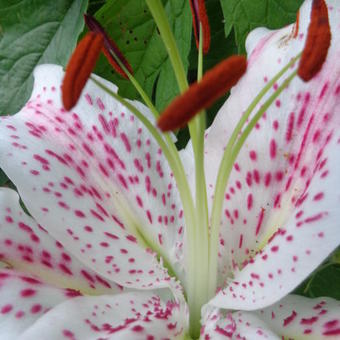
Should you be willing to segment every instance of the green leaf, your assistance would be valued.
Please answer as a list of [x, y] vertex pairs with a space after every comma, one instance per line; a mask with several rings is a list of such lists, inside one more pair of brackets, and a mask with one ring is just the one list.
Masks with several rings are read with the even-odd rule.
[[[96, 17], [117, 44], [133, 68], [135, 77], [149, 96], [155, 95], [156, 106], [160, 109], [164, 107], [178, 92], [177, 84], [168, 59], [167, 53], [152, 17], [144, 0], [110, 0], [96, 13]], [[187, 57], [189, 53], [191, 40], [191, 18], [189, 5], [187, 0], [169, 0], [164, 2], [171, 27], [174, 29], [174, 33], [182, 58], [187, 69]], [[95, 73], [115, 83], [119, 88], [119, 93], [123, 96], [132, 99], [138, 98], [138, 94], [130, 82], [117, 75], [105, 58], [102, 56], [97, 63]]]
[[245, 50], [245, 39], [250, 31], [257, 27], [266, 27], [272, 29], [280, 28], [295, 21], [297, 12], [303, 0], [232, 0], [220, 0], [224, 15], [225, 23], [225, 33], [228, 37], [233, 27], [235, 32], [235, 37], [239, 52], [244, 54]]
[[28, 99], [32, 90], [33, 79], [32, 73], [36, 65], [44, 63], [54, 63], [65, 66], [76, 44], [78, 36], [83, 28], [83, 14], [87, 6], [87, 0], [1, 0], [0, 7], [0, 114], [12, 114], [18, 111]]
[[9, 180], [5, 173], [3, 172], [1, 168], [0, 169], [0, 187], [5, 185]]
[[327, 264], [313, 276], [308, 283], [305, 289], [305, 294], [309, 297], [313, 297], [311, 298], [317, 297], [328, 296], [340, 300], [340, 264]]

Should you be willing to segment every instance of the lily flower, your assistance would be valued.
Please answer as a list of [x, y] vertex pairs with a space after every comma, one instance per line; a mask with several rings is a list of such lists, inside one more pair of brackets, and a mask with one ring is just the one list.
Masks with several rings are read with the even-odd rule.
[[[20, 112], [13, 116], [0, 118], [0, 166], [15, 185], [29, 215], [23, 209], [16, 192], [7, 188], [0, 189], [0, 310], [0, 339], [190, 339], [276, 339], [289, 338], [334, 339], [340, 337], [340, 302], [329, 298], [310, 299], [289, 294], [340, 244], [339, 219], [340, 190], [338, 184], [340, 169], [340, 90], [339, 34], [340, 6], [338, 0], [316, 1], [306, 0], [300, 10], [299, 23], [279, 30], [256, 29], [247, 38], [248, 68], [200, 142], [205, 128], [195, 125], [197, 136], [178, 154], [170, 134], [162, 134], [155, 126], [155, 115], [140, 102], [121, 99], [114, 85], [96, 76], [91, 76], [73, 109], [66, 111], [63, 105], [61, 91], [64, 75], [62, 68], [54, 65], [39, 66], [35, 71], [34, 89], [30, 99]], [[311, 15], [320, 4], [327, 8], [332, 39], [325, 61], [306, 83], [297, 76], [299, 54], [304, 48]], [[92, 34], [91, 39], [101, 46], [103, 42]]]

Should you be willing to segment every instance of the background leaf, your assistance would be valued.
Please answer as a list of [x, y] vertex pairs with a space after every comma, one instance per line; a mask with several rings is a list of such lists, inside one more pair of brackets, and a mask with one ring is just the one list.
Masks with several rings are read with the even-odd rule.
[[340, 300], [340, 264], [330, 263], [325, 264], [327, 265], [322, 266], [309, 278], [301, 285], [296, 290], [294, 293], [297, 294], [312, 298], [319, 297], [328, 296], [338, 300]]
[[239, 53], [245, 53], [245, 39], [250, 31], [257, 27], [266, 27], [272, 29], [280, 28], [295, 21], [297, 12], [303, 1], [304, 0], [224, 0], [220, 0], [223, 11], [225, 22], [225, 35], [228, 36], [231, 32], [232, 28], [234, 28], [236, 42], [238, 46]]
[[[155, 95], [156, 105], [159, 109], [164, 107], [178, 92], [178, 87], [168, 60], [168, 56], [155, 24], [144, 0], [110, 0], [96, 13], [96, 17], [119, 47], [132, 66], [135, 77], [149, 96]], [[191, 34], [191, 16], [188, 0], [169, 0], [164, 2], [171, 26], [174, 30], [174, 34], [182, 57], [186, 68], [188, 64], [187, 59], [190, 50]], [[102, 56], [98, 62], [94, 72], [118, 85], [120, 94], [125, 97], [132, 99], [138, 98], [138, 94], [132, 85], [126, 80], [117, 75], [105, 58]]]
[[20, 110], [31, 94], [33, 82], [32, 72], [36, 65], [44, 63], [54, 63], [65, 66], [76, 44], [78, 36], [83, 28], [83, 15], [87, 6], [87, 0], [1, 0], [0, 5], [0, 114], [12, 114]]

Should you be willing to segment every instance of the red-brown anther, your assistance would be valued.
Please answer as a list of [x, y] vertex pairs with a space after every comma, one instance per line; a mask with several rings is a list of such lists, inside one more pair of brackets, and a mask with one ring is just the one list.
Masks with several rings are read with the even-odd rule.
[[116, 71], [118, 73], [125, 78], [128, 79], [127, 75], [116, 60], [118, 59], [126, 68], [133, 75], [133, 71], [131, 66], [118, 47], [115, 42], [111, 39], [97, 20], [93, 17], [85, 14], [84, 16], [87, 27], [92, 31], [101, 34], [104, 40], [104, 45], [103, 52], [109, 62], [113, 67]]
[[299, 10], [297, 13], [296, 20], [296, 22], [294, 26], [293, 32], [292, 36], [293, 34], [293, 38], [297, 38], [299, 30], [300, 13], [300, 12]]
[[197, 49], [199, 48], [199, 40], [200, 24], [202, 25], [203, 39], [203, 52], [205, 55], [208, 51], [210, 46], [210, 27], [204, 0], [189, 0], [193, 19], [193, 26]]
[[308, 81], [314, 77], [320, 70], [326, 59], [331, 40], [331, 34], [328, 16], [327, 6], [324, 0], [313, 0], [311, 15], [311, 21], [309, 27], [305, 45], [299, 65], [298, 72], [299, 77], [305, 81]]
[[233, 86], [234, 86], [245, 72], [247, 67], [247, 62], [245, 57], [236, 55], [228, 58], [220, 63], [212, 69], [205, 73], [205, 74], [200, 82], [192, 84], [186, 92], [175, 98], [171, 104], [167, 107], [158, 120], [158, 127], [163, 131], [171, 131], [182, 127], [200, 111], [205, 108], [209, 107], [212, 103], [227, 92]]
[[80, 41], [72, 55], [66, 68], [66, 70], [62, 85], [62, 99], [65, 110], [69, 110], [75, 106], [86, 83], [95, 65], [101, 51], [103, 44], [103, 38], [98, 34], [90, 32]]

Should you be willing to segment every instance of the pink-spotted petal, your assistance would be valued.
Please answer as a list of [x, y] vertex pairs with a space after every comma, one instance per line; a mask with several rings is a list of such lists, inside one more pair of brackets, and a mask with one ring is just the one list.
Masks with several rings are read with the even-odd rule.
[[338, 130], [333, 132], [326, 145], [321, 151], [319, 159], [314, 163], [310, 169], [313, 173], [310, 183], [296, 203], [292, 212], [284, 223], [280, 224], [278, 230], [248, 263], [240, 270], [235, 270], [233, 279], [229, 281], [228, 286], [224, 289], [212, 300], [212, 304], [220, 307], [245, 310], [252, 310], [270, 305], [282, 298], [295, 288], [304, 279], [340, 244], [339, 221], [340, 191], [339, 187], [340, 161], [340, 134]]
[[21, 340], [35, 340], [41, 334], [47, 334], [50, 340], [59, 340], [63, 339], [74, 340], [101, 339], [150, 339], [182, 339], [187, 330], [187, 321], [188, 317], [185, 310], [181, 309], [179, 305], [171, 301], [163, 302], [159, 296], [146, 293], [128, 293], [120, 295], [93, 297], [81, 297], [66, 302], [53, 309], [38, 321], [22, 335]]
[[[183, 221], [180, 202], [175, 183], [164, 157], [158, 146], [140, 122], [120, 104], [89, 80], [78, 105], [69, 113], [62, 108], [60, 100], [60, 86], [63, 76], [62, 68], [45, 64], [35, 70], [35, 84], [31, 99], [18, 114], [2, 119], [0, 125], [1, 152], [0, 157], [1, 166], [16, 185], [25, 204], [36, 221], [45, 227], [52, 236], [83, 262], [103, 276], [125, 286], [143, 288], [166, 287], [168, 275], [158, 263], [155, 254], [148, 248], [159, 249], [163, 258], [171, 264], [176, 273], [180, 272], [182, 253]], [[140, 104], [135, 103], [147, 114], [147, 110]]]
[[240, 340], [240, 339], [279, 340], [282, 338], [273, 332], [264, 321], [253, 313], [241, 312], [237, 312], [233, 313], [224, 311], [217, 308], [213, 308], [211, 309], [207, 308], [203, 318], [204, 323], [201, 332], [201, 339], [217, 340], [230, 339]]
[[320, 298], [310, 299], [301, 296], [289, 295], [278, 303], [263, 310], [256, 312], [257, 316], [263, 320], [270, 328], [283, 338], [302, 339], [340, 339], [340, 302], [330, 298], [324, 297]]
[[[227, 278], [236, 267], [245, 265], [279, 228], [285, 228], [289, 219], [300, 210], [298, 206], [312, 181], [318, 181], [315, 171], [323, 166], [328, 154], [323, 151], [333, 131], [340, 127], [340, 68], [339, 55], [340, 37], [339, 30], [340, 12], [339, 1], [327, 1], [332, 33], [332, 40], [326, 63], [319, 74], [307, 84], [296, 77], [271, 106], [253, 130], [245, 143], [236, 161], [225, 193], [220, 240], [220, 253], [219, 264], [220, 286], [224, 286]], [[251, 101], [276, 73], [303, 49], [310, 15], [311, 1], [306, 1], [300, 11], [300, 21], [297, 38], [294, 37], [295, 27], [289, 26], [277, 31], [258, 29], [249, 35], [247, 42], [249, 58], [247, 72], [232, 92], [230, 97], [217, 116], [206, 138], [206, 170], [209, 195], [213, 195], [213, 191], [219, 162], [225, 146], [236, 124]], [[328, 193], [316, 192], [315, 207]], [[266, 100], [284, 80], [280, 80], [265, 97]], [[312, 213], [303, 215], [306, 219], [314, 217]], [[257, 105], [258, 110], [264, 100]]]
[[62, 288], [71, 288], [79, 290], [84, 293], [93, 294], [115, 293], [122, 292], [123, 288], [111, 281], [106, 280], [91, 269], [85, 266], [67, 251], [63, 248], [62, 244], [52, 238], [46, 231], [24, 212], [19, 203], [19, 198], [17, 193], [10, 189], [4, 188], [0, 188], [0, 259], [12, 267], [25, 273], [34, 275], [46, 283]]
[[56, 288], [45, 284], [34, 277], [11, 270], [0, 269], [0, 338], [8, 340], [16, 340], [22, 332], [29, 328], [33, 323], [52, 308], [61, 303], [67, 300], [80, 295], [77, 291]]

